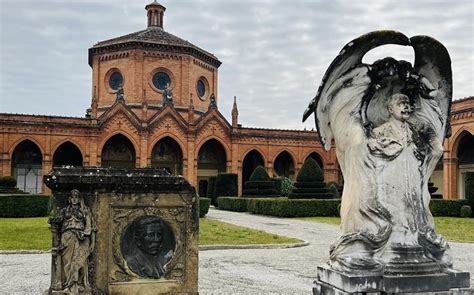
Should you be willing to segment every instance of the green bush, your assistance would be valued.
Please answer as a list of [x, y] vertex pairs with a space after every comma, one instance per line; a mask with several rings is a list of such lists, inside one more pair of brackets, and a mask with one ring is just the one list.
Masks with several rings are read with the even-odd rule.
[[17, 182], [15, 178], [11, 176], [3, 176], [5, 177], [0, 177], [0, 188], [7, 188], [12, 189], [10, 188], [15, 188], [17, 184]]
[[473, 207], [474, 209], [474, 172], [470, 172], [466, 173], [465, 193], [465, 197], [472, 209]]
[[333, 194], [334, 199], [335, 198], [339, 198], [341, 197], [337, 187], [334, 183], [333, 183], [328, 186], [328, 188], [330, 193]]
[[294, 188], [293, 181], [292, 182], [289, 178], [282, 176], [284, 177], [274, 177], [273, 180], [275, 184], [275, 188], [277, 192], [277, 194], [283, 197], [287, 197], [290, 195]]
[[244, 185], [246, 188], [251, 189], [257, 188], [260, 189], [270, 189], [275, 188], [276, 184], [274, 181], [246, 181]]
[[295, 188], [326, 188], [326, 184], [323, 182], [295, 182], [294, 184]]
[[467, 200], [456, 200], [436, 199], [432, 199], [430, 203], [430, 210], [433, 216], [441, 216], [460, 217], [461, 207], [465, 205], [469, 205]]
[[467, 205], [463, 205], [461, 208], [460, 213], [460, 217], [465, 218], [471, 217], [472, 213], [472, 209], [471, 206]]
[[246, 189], [245, 188], [243, 197], [254, 196], [269, 196], [278, 197], [279, 195], [276, 190], [275, 188], [265, 188], [261, 189], [257, 188], [253, 188], [251, 189]]
[[205, 217], [209, 210], [211, 200], [208, 198], [199, 198], [199, 216], [200, 218]]
[[334, 198], [334, 194], [330, 192], [324, 181], [323, 172], [315, 160], [311, 158], [308, 158], [303, 165], [297, 177], [297, 181], [294, 185], [295, 187], [292, 192], [289, 196], [290, 199], [329, 199]]
[[323, 172], [322, 170], [314, 159], [310, 158], [308, 158], [304, 163], [299, 173], [298, 174], [296, 181], [299, 182], [322, 182], [324, 181], [324, 177]]
[[223, 210], [239, 212], [246, 212], [247, 210], [247, 204], [250, 199], [246, 198], [238, 197], [218, 197], [217, 202], [218, 200], [218, 205], [219, 209]]
[[299, 217], [322, 216], [339, 216], [338, 207], [340, 200], [319, 200], [315, 199], [307, 200], [292, 200], [284, 198], [273, 198], [263, 199], [249, 199], [247, 206], [247, 210], [252, 213], [257, 214], [284, 217]]
[[209, 177], [207, 190], [206, 197], [210, 199], [212, 205], [216, 205], [215, 196], [214, 194], [216, 177], [214, 176], [210, 176], [212, 177]]
[[25, 194], [23, 195], [4, 195], [0, 196], [0, 217], [40, 217], [48, 215], [48, 204], [51, 196], [43, 195], [35, 195]]
[[222, 196], [237, 196], [238, 194], [238, 185], [237, 187], [238, 179], [238, 175], [233, 173], [219, 173], [215, 181], [215, 185], [214, 194], [215, 198]]
[[275, 197], [279, 196], [277, 191], [275, 187], [275, 183], [269, 176], [265, 168], [261, 166], [257, 166], [251, 176], [249, 180], [245, 182], [244, 187], [243, 196], [252, 195], [260, 195], [271, 196]]
[[284, 197], [288, 197], [292, 192], [294, 189], [294, 185], [292, 180], [286, 177], [282, 177], [283, 181], [282, 180], [282, 185], [280, 195]]
[[263, 166], [257, 166], [251, 175], [249, 180], [252, 181], [266, 181], [270, 180], [270, 178], [266, 170]]

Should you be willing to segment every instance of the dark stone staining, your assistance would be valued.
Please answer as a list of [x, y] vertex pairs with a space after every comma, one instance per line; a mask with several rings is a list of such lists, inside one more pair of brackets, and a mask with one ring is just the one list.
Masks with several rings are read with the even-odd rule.
[[84, 192], [89, 192], [93, 191], [102, 192], [131, 192], [135, 193], [142, 192], [163, 192], [188, 191], [193, 189], [183, 176], [173, 176], [163, 169], [153, 168], [127, 169], [94, 167], [72, 167], [70, 168], [57, 168], [44, 177], [45, 184], [54, 191], [64, 192], [76, 188]]
[[174, 254], [176, 246], [175, 236], [169, 225], [162, 219], [156, 216], [146, 216], [137, 219], [130, 223], [123, 235], [121, 239], [121, 251], [129, 269], [140, 277], [158, 279], [164, 275], [166, 271], [166, 265], [172, 258]]

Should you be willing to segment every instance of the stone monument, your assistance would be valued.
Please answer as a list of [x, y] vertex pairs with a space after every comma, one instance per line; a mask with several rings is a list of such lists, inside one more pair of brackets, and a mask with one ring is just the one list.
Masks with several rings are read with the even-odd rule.
[[[453, 270], [449, 246], [442, 236], [435, 234], [433, 218], [429, 210], [430, 195], [428, 189], [429, 178], [443, 152], [443, 139], [450, 136], [450, 109], [452, 90], [451, 63], [447, 50], [441, 43], [427, 36], [408, 37], [396, 31], [376, 31], [362, 36], [347, 44], [331, 64], [325, 74], [316, 96], [311, 102], [303, 117], [303, 122], [313, 112], [321, 142], [327, 151], [335, 141], [337, 157], [344, 177], [344, 186], [341, 208], [341, 237], [331, 246], [329, 262], [318, 267], [316, 285], [313, 290], [313, 294], [331, 294], [370, 293], [376, 294], [445, 292], [442, 294], [460, 294], [469, 287], [469, 273]], [[392, 44], [412, 47], [415, 54], [414, 64], [388, 57], [370, 64], [361, 63], [363, 56], [372, 49], [387, 44]]]
[[198, 201], [193, 187], [181, 176], [172, 176], [163, 170], [150, 168], [138, 169], [97, 168], [93, 167], [65, 167], [55, 169], [44, 177], [45, 184], [52, 189], [54, 198], [52, 216], [50, 220], [53, 241], [51, 283], [49, 294], [156, 294], [165, 293], [198, 294], [198, 229], [199, 219]]

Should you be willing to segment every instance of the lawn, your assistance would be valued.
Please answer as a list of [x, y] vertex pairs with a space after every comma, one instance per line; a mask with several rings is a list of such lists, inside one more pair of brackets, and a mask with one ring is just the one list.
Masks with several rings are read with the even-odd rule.
[[[51, 245], [51, 234], [48, 227], [47, 217], [42, 217], [38, 218], [0, 218], [0, 250], [48, 250]], [[213, 220], [202, 218], [200, 221], [200, 245], [214, 245], [231, 244], [235, 245], [250, 244], [281, 244], [302, 242], [299, 240], [275, 235], [247, 228], [237, 226]]]
[[200, 245], [225, 245], [230, 244], [234, 245], [251, 244], [285, 244], [302, 242], [301, 240], [280, 236], [248, 228], [238, 226], [204, 218], [200, 220]]
[[[464, 242], [474, 242], [474, 218], [466, 218], [444, 217], [435, 217], [435, 228], [437, 233], [440, 234], [448, 240]], [[341, 219], [337, 217], [308, 217], [306, 218], [299, 218], [302, 220], [323, 223], [339, 225]]]

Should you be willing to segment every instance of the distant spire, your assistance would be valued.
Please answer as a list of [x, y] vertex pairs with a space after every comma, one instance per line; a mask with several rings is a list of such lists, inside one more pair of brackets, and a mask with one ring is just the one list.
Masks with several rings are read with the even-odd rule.
[[148, 28], [153, 27], [163, 28], [163, 23], [164, 11], [167, 9], [155, 0], [153, 2], [145, 6], [145, 8], [147, 11], [147, 20], [148, 20], [147, 24]]
[[238, 125], [238, 111], [236, 99], [236, 96], [234, 96], [234, 101], [232, 111], [232, 125], [233, 127], [237, 127]]

